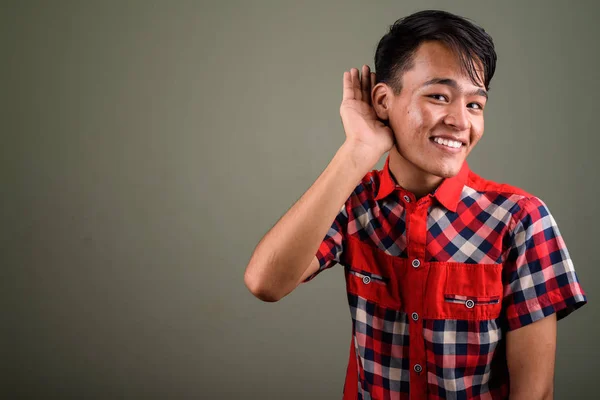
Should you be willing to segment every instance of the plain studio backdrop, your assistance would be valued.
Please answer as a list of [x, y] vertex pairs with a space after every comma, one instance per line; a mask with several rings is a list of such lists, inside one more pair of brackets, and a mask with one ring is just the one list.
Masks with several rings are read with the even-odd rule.
[[599, 319], [598, 154], [600, 12], [597, 2], [314, 1], [152, 1], [13, 1], [0, 5], [2, 108], [0, 243], [2, 398], [319, 399], [341, 399], [351, 328], [342, 268], [338, 265], [277, 303], [262, 303], [251, 295], [242, 282], [244, 270], [257, 242], [319, 176], [345, 138], [339, 115], [343, 72], [366, 63], [372, 66], [376, 43], [396, 19], [424, 8], [439, 8], [463, 15], [482, 25], [494, 37], [499, 58], [486, 113], [486, 133], [469, 158], [471, 169], [487, 178], [516, 185], [544, 199], [557, 220], [590, 303], [559, 323], [556, 371], [556, 399], [589, 399], [597, 392]]

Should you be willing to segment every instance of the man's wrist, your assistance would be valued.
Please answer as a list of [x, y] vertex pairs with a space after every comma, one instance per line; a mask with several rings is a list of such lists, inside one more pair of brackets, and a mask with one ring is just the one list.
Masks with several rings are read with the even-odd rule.
[[339, 155], [344, 158], [351, 164], [352, 168], [358, 171], [358, 173], [364, 175], [372, 170], [383, 155], [376, 152], [371, 148], [363, 144], [353, 141], [345, 141], [338, 151]]

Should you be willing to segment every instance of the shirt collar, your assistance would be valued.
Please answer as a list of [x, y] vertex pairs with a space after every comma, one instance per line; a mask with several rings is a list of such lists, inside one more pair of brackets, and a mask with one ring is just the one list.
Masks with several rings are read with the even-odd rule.
[[[456, 211], [462, 191], [467, 180], [470, 170], [467, 162], [465, 160], [460, 171], [456, 176], [444, 179], [434, 192], [429, 195], [434, 197], [445, 207], [452, 212]], [[396, 183], [389, 169], [389, 162], [390, 156], [388, 155], [383, 169], [380, 173], [379, 188], [375, 200], [380, 200], [386, 197], [396, 190]]]

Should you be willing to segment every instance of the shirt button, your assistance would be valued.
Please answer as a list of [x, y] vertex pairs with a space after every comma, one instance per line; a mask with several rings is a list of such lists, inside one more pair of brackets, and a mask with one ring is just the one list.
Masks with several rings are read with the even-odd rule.
[[471, 309], [471, 308], [475, 307], [473, 306], [475, 305], [473, 300], [469, 299], [470, 300], [467, 300], [465, 304], [467, 308]]
[[411, 318], [415, 321], [418, 321], [419, 317], [418, 313], [414, 312], [413, 312], [411, 316], [413, 317]]
[[418, 373], [422, 372], [422, 366], [419, 364], [415, 364], [414, 366], [414, 370], [417, 374]]
[[409, 196], [408, 195], [404, 195], [403, 198], [406, 202], [410, 203], [411, 200]]
[[363, 279], [363, 283], [365, 284], [369, 284], [371, 282], [371, 278], [368, 276], [364, 276]]
[[418, 268], [420, 265], [420, 261], [418, 259], [414, 259], [412, 262], [412, 266], [415, 268]]

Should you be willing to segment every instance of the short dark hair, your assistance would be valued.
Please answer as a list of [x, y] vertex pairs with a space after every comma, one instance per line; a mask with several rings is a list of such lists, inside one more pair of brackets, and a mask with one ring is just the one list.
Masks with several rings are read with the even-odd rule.
[[[447, 46], [460, 57], [463, 71], [467, 73], [474, 84], [482, 82], [487, 90], [495, 71], [497, 57], [491, 36], [482, 28], [465, 18], [445, 11], [435, 10], [424, 10], [399, 19], [390, 27], [388, 32], [379, 41], [375, 55], [376, 83], [383, 82], [391, 86], [395, 93], [399, 94], [402, 88], [402, 75], [413, 67], [413, 56], [421, 44], [426, 41], [439, 41]], [[478, 60], [483, 66], [483, 79], [477, 74], [476, 65]]]

